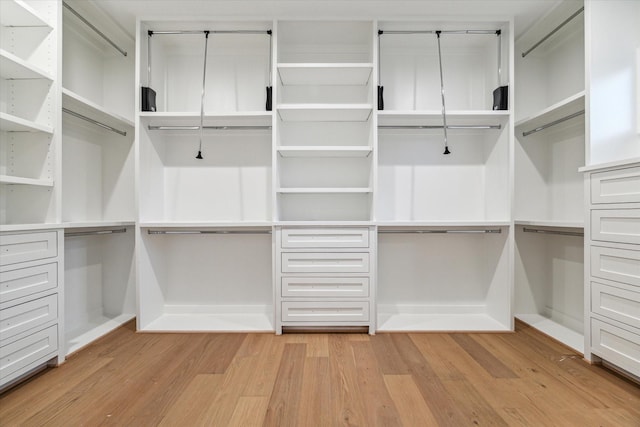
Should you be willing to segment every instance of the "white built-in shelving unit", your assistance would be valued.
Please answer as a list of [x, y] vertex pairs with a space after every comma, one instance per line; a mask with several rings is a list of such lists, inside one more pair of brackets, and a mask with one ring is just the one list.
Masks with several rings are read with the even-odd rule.
[[122, 31], [118, 25], [100, 9], [86, 2], [67, 0], [63, 6], [62, 97], [62, 218], [65, 239], [65, 352], [69, 355], [135, 317], [135, 305], [134, 228], [136, 219], [134, 173], [134, 116], [133, 112], [135, 51], [133, 39]]
[[515, 167], [515, 213], [516, 237], [515, 280], [515, 316], [579, 352], [584, 350], [583, 327], [583, 270], [584, 186], [582, 174], [577, 171], [585, 163], [585, 60], [584, 15], [581, 11], [582, 2], [561, 2], [516, 42], [516, 80]]

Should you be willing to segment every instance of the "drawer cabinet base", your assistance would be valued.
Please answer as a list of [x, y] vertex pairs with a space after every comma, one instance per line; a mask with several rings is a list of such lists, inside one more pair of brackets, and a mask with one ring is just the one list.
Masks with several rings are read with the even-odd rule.
[[592, 353], [604, 359], [637, 376], [640, 376], [640, 331], [636, 334], [623, 329], [595, 319], [591, 319], [592, 345]]

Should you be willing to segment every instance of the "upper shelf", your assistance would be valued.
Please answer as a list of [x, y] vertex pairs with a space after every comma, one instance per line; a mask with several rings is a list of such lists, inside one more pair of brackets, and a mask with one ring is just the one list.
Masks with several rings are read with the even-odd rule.
[[124, 117], [112, 112], [97, 104], [85, 98], [70, 90], [63, 88], [62, 93], [63, 94], [62, 103], [63, 107], [85, 116], [89, 118], [115, 128], [126, 126], [127, 127], [134, 127], [134, 122]]
[[518, 135], [522, 135], [522, 133], [537, 129], [544, 126], [571, 116], [585, 110], [585, 92], [581, 91], [551, 106], [523, 119], [517, 121], [515, 125]]
[[0, 112], [0, 131], [17, 132], [41, 132], [49, 134], [53, 134], [53, 128], [31, 121], [20, 118], [6, 113]]
[[[207, 126], [271, 126], [273, 113], [269, 111], [248, 111], [244, 112], [205, 112], [204, 117], [204, 125]], [[140, 117], [144, 119], [145, 125], [152, 126], [174, 126], [197, 127], [200, 123], [200, 113], [196, 112], [141, 112]]]
[[13, 54], [3, 49], [0, 49], [0, 76], [4, 79], [45, 79], [53, 82], [53, 78], [49, 73], [34, 66]]
[[278, 149], [278, 153], [283, 157], [366, 157], [370, 155], [372, 151], [372, 148], [368, 146], [280, 146]]
[[281, 104], [277, 106], [279, 117], [285, 121], [320, 122], [363, 122], [369, 119], [374, 107], [370, 104]]
[[373, 67], [373, 63], [280, 63], [278, 66], [278, 74], [283, 85], [366, 85], [371, 78]]
[[[378, 111], [378, 126], [435, 126], [443, 124], [442, 111], [422, 110], [407, 110], [405, 111], [391, 110]], [[448, 126], [462, 125], [483, 126], [487, 126], [504, 125], [511, 114], [506, 110], [464, 110], [460, 111], [456, 110], [446, 112], [447, 122]]]
[[55, 186], [53, 180], [43, 179], [38, 179], [28, 178], [6, 175], [0, 175], [0, 184], [26, 185], [34, 186], [49, 187]]
[[27, 27], [31, 26], [44, 27], [51, 27], [44, 18], [41, 17], [38, 12], [21, 0], [2, 0], [0, 3], [0, 22], [2, 26]]

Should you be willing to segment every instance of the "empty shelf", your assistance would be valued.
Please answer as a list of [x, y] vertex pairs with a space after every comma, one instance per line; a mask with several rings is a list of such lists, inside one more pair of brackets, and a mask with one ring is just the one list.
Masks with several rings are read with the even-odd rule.
[[49, 134], [53, 134], [53, 128], [28, 120], [23, 119], [9, 114], [0, 112], [0, 131], [17, 132], [41, 132]]
[[2, 49], [0, 49], [0, 74], [3, 79], [45, 79], [53, 82], [53, 78], [49, 73], [34, 66], [13, 54]]
[[369, 63], [287, 63], [285, 64], [278, 64], [278, 72], [283, 85], [365, 85], [369, 82], [373, 68], [373, 64]]

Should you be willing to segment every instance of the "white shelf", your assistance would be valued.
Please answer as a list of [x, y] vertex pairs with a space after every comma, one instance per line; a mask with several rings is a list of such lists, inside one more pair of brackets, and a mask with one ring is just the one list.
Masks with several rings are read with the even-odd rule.
[[178, 228], [187, 229], [218, 228], [242, 229], [243, 228], [260, 229], [269, 230], [273, 225], [273, 223], [269, 221], [223, 221], [173, 222], [164, 222], [160, 221], [156, 222], [140, 222], [139, 225], [142, 228], [149, 228], [172, 229]]
[[0, 3], [0, 24], [3, 26], [24, 26], [51, 27], [44, 18], [43, 18], [32, 8], [21, 0], [2, 0]]
[[116, 128], [126, 127], [133, 128], [135, 123], [129, 119], [112, 112], [97, 104], [77, 94], [70, 90], [63, 88], [62, 91], [62, 103], [63, 107], [109, 126]]
[[[273, 113], [265, 111], [248, 111], [246, 112], [205, 112], [204, 121], [204, 126], [271, 126]], [[200, 122], [200, 112], [140, 112], [140, 117], [145, 118], [145, 125], [156, 126], [199, 126]]]
[[285, 121], [324, 122], [363, 122], [368, 120], [372, 114], [373, 108], [371, 104], [281, 104], [277, 106], [279, 117]]
[[376, 221], [376, 225], [380, 228], [384, 229], [405, 228], [455, 227], [509, 227], [511, 223], [507, 220], [500, 221], [498, 220], [463, 221], [431, 221], [416, 220], [412, 221]]
[[17, 132], [41, 132], [49, 134], [53, 134], [53, 128], [28, 120], [23, 119], [9, 114], [0, 112], [0, 131]]
[[53, 77], [45, 71], [37, 67], [32, 65], [13, 54], [3, 49], [0, 49], [0, 76], [4, 79], [45, 79], [53, 82]]
[[77, 351], [99, 338], [116, 329], [136, 317], [135, 314], [122, 314], [115, 317], [103, 317], [96, 319], [92, 319], [91, 323], [86, 324], [81, 328], [70, 331], [66, 334], [66, 345], [65, 354], [68, 355]]
[[515, 225], [530, 226], [546, 227], [553, 228], [575, 228], [584, 229], [584, 222], [576, 221], [560, 221], [538, 220], [516, 220]]
[[510, 331], [509, 327], [502, 324], [488, 315], [484, 314], [416, 314], [412, 313], [400, 314], [388, 314], [381, 311], [378, 316], [378, 324], [377, 331], [384, 332], [438, 331], [454, 331], [458, 332], [465, 331]]
[[282, 220], [274, 223], [274, 225], [279, 226], [302, 226], [306, 227], [310, 226], [317, 227], [340, 227], [363, 226], [371, 226], [375, 225], [373, 221], [355, 221], [351, 220], [343, 221], [335, 221], [327, 220], [329, 221], [317, 220], [294, 220], [288, 221]]
[[282, 85], [366, 85], [371, 78], [373, 67], [373, 63], [280, 63], [278, 66], [278, 71]]
[[38, 224], [6, 224], [0, 225], [0, 232], [30, 231], [37, 230], [54, 230], [59, 229], [63, 226], [61, 224], [43, 223]]
[[372, 151], [372, 148], [368, 146], [280, 146], [277, 151], [283, 157], [366, 157], [370, 155]]
[[[386, 110], [378, 112], [378, 126], [426, 125], [424, 126], [443, 125], [442, 114], [441, 110]], [[446, 112], [447, 122], [448, 125], [472, 125], [476, 126], [493, 125], [503, 125], [503, 127], [511, 114], [508, 110], [452, 110]]]
[[124, 227], [135, 226], [135, 221], [89, 221], [85, 222], [64, 222], [62, 225], [64, 229], [94, 228]]
[[19, 177], [4, 175], [0, 175], [0, 184], [10, 184], [25, 185], [47, 187], [53, 187], [54, 185], [53, 180], [36, 179]]
[[368, 187], [335, 188], [296, 188], [292, 187], [290, 188], [280, 188], [276, 191], [281, 194], [333, 194], [356, 193], [371, 193], [372, 189]]
[[184, 331], [193, 332], [273, 332], [274, 328], [271, 318], [272, 316], [268, 314], [246, 312], [248, 313], [196, 313], [174, 314], [163, 314], [141, 330], [143, 331], [166, 332]]
[[585, 109], [585, 92], [582, 91], [532, 115], [517, 121], [515, 125], [517, 133], [521, 134], [523, 132], [532, 130], [544, 125], [566, 117]]
[[547, 335], [566, 345], [580, 353], [584, 353], [584, 337], [583, 335], [539, 314], [516, 314], [515, 317], [525, 323]]
[[599, 171], [612, 168], [617, 168], [632, 167], [640, 164], [640, 157], [631, 158], [620, 160], [604, 163], [600, 163], [587, 165], [579, 169], [579, 172], [586, 173], [595, 171]]

